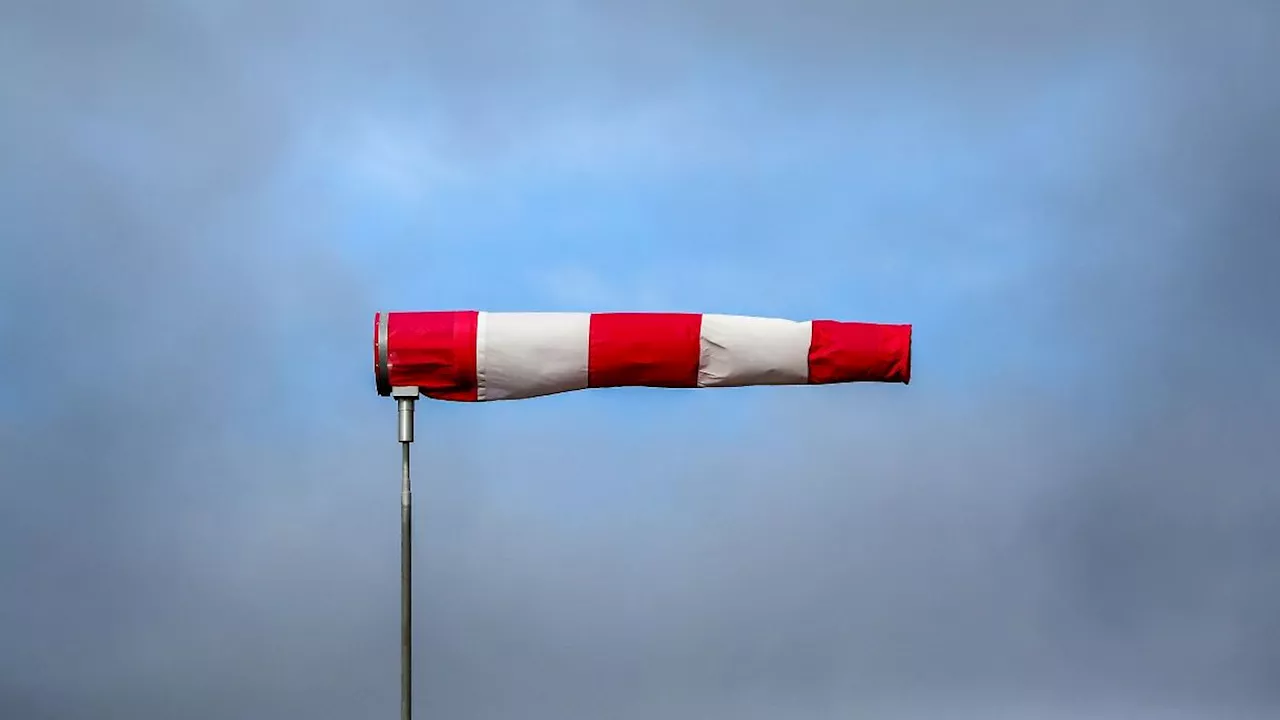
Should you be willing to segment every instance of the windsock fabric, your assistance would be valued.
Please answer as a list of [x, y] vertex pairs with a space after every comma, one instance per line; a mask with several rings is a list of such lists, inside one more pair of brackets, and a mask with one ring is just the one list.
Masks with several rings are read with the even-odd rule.
[[819, 384], [857, 382], [910, 383], [911, 326], [817, 320], [803, 321], [729, 315], [685, 313], [593, 313], [438, 311], [378, 313], [375, 317], [375, 372], [380, 394], [389, 394], [392, 387], [418, 387], [422, 395], [442, 400], [483, 401], [529, 398], [596, 387], [641, 386], [679, 388]]

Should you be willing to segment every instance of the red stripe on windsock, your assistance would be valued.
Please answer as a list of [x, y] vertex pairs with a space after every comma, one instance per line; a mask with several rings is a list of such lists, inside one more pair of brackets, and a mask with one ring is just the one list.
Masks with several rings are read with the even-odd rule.
[[477, 401], [476, 346], [478, 311], [441, 311], [432, 312], [390, 313], [388, 319], [388, 375], [392, 386], [419, 386], [424, 395], [441, 400]]
[[646, 386], [653, 387], [696, 387], [700, 356], [700, 339], [701, 315], [689, 313], [593, 313], [590, 320], [588, 387]]
[[812, 322], [812, 339], [809, 354], [809, 384], [856, 382], [868, 382], [909, 383], [911, 371], [911, 349], [912, 325], [890, 325], [822, 320]]

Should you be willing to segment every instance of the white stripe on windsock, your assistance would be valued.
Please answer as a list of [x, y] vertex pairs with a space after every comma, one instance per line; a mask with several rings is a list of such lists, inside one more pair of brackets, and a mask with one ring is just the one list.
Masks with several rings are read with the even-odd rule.
[[536, 312], [520, 313], [482, 313], [478, 317], [476, 345], [477, 353], [478, 398], [482, 400], [520, 399], [587, 388], [590, 339], [590, 314]]
[[701, 351], [698, 378], [698, 387], [725, 387], [755, 385], [802, 384], [807, 382], [809, 370], [808, 358], [812, 335], [812, 323], [770, 318], [727, 315], [703, 314], [700, 341]]

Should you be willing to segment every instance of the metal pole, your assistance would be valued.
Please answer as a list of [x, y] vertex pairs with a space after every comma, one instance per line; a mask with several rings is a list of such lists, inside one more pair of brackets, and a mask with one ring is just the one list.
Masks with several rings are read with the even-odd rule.
[[394, 388], [392, 393], [397, 400], [399, 440], [402, 452], [401, 515], [401, 720], [411, 720], [412, 710], [412, 499], [410, 473], [410, 445], [413, 441], [414, 419], [414, 406], [419, 388]]

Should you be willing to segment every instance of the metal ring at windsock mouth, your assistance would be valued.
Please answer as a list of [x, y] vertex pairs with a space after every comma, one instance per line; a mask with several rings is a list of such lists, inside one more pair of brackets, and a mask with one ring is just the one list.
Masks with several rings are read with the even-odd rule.
[[380, 396], [389, 396], [392, 390], [389, 375], [388, 346], [388, 326], [389, 318], [387, 312], [378, 312], [376, 316], [376, 333], [375, 346], [376, 356], [375, 375], [377, 391]]

